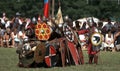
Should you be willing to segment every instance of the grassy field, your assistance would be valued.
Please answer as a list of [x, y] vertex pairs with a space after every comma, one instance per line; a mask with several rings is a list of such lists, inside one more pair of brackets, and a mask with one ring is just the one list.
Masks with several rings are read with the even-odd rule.
[[[99, 63], [98, 65], [92, 64], [91, 65], [89, 64], [80, 65], [76, 66], [69, 66], [62, 68], [64, 67], [59, 67], [47, 68], [41, 67], [43, 68], [20, 68], [17, 66], [18, 60], [18, 55], [16, 53], [16, 49], [14, 48], [0, 48], [0, 71], [120, 71], [120, 52], [105, 52], [101, 51], [99, 58]], [[85, 63], [86, 63], [88, 59], [87, 54], [86, 50], [85, 52], [84, 50], [84, 55]]]

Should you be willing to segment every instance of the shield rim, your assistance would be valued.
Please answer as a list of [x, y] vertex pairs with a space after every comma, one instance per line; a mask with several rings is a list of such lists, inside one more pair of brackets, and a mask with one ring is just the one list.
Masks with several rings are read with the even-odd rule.
[[[90, 39], [92, 44], [95, 46], [97, 46], [101, 44], [102, 42], [102, 34], [97, 32], [96, 32], [92, 34]], [[95, 44], [94, 42], [93, 44], [92, 38], [94, 34], [99, 34], [101, 38], [100, 39], [99, 43]]]

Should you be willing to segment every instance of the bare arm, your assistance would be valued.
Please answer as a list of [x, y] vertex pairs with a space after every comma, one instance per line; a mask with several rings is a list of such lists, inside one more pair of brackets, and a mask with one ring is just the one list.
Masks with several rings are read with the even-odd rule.
[[114, 36], [114, 43], [115, 41], [120, 34], [120, 32], [117, 32]]

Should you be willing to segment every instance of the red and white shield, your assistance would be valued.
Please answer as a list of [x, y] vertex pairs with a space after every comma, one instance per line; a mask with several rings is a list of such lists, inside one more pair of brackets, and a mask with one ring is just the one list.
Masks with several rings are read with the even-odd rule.
[[55, 47], [52, 45], [48, 45], [46, 49], [45, 62], [48, 67], [52, 67], [56, 65], [57, 64], [56, 51]]

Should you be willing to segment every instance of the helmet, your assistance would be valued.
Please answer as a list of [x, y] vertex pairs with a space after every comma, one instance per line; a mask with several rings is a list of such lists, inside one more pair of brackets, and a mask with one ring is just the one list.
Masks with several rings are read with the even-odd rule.
[[69, 20], [69, 16], [67, 14], [64, 18], [64, 21], [68, 21]]

